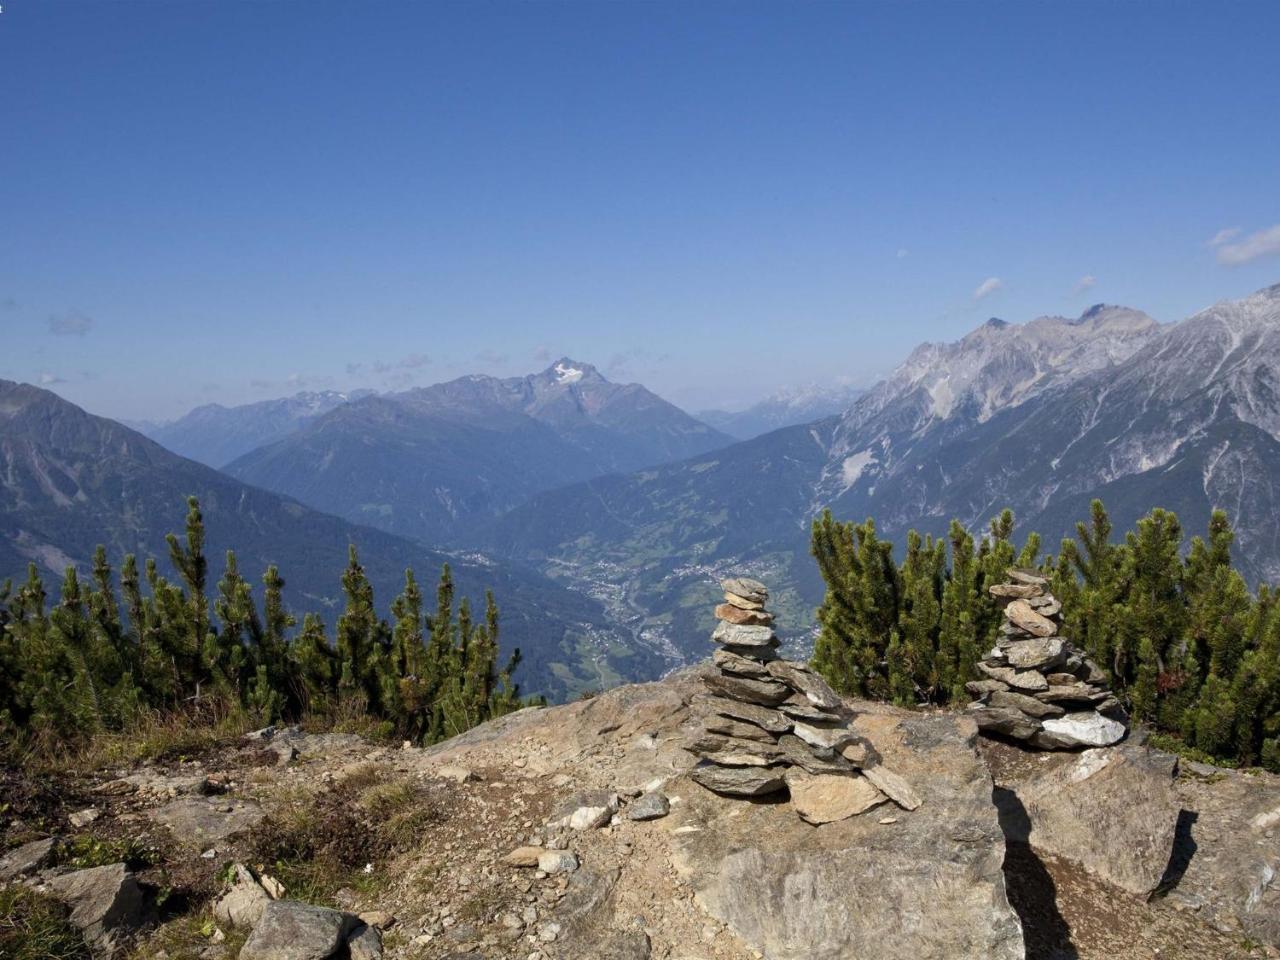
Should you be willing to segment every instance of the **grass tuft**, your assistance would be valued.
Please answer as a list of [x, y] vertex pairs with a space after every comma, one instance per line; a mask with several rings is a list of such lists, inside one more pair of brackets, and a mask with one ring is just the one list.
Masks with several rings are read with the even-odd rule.
[[8, 960], [90, 960], [91, 955], [79, 931], [68, 921], [66, 908], [56, 900], [19, 885], [0, 888], [0, 956]]

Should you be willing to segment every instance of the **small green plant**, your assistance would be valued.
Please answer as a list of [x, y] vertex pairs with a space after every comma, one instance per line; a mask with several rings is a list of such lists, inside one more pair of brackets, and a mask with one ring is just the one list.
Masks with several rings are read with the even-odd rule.
[[1216, 757], [1202, 750], [1188, 745], [1179, 737], [1165, 733], [1152, 733], [1148, 739], [1149, 745], [1159, 750], [1174, 754], [1186, 760], [1229, 769], [1235, 769], [1239, 766], [1236, 760], [1229, 758]]
[[102, 838], [90, 835], [81, 835], [74, 838], [63, 847], [58, 859], [60, 863], [75, 869], [85, 869], [123, 862], [134, 868], [152, 865], [157, 861], [157, 853], [134, 839], [126, 838]]
[[89, 960], [90, 953], [80, 933], [68, 922], [65, 908], [55, 900], [37, 893], [24, 886], [13, 885], [0, 889], [0, 956], [8, 960]]

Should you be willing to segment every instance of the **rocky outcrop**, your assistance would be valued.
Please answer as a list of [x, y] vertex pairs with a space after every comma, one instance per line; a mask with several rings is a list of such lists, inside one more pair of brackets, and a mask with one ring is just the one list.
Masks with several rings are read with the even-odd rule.
[[984, 679], [969, 682], [965, 687], [975, 699], [969, 710], [982, 732], [1021, 741], [1039, 749], [1052, 750], [1107, 746], [1123, 739], [1128, 726], [1121, 705], [1109, 692], [1103, 672], [1059, 633], [1061, 604], [1048, 590], [1049, 578], [1034, 570], [1009, 568], [1010, 582], [990, 586], [989, 593], [1004, 606], [1004, 621], [996, 644], [977, 665]]
[[99, 954], [108, 955], [114, 952], [118, 934], [137, 926], [143, 919], [146, 904], [142, 891], [133, 875], [122, 862], [68, 873], [53, 878], [49, 885], [53, 894], [70, 908], [70, 921], [81, 930], [87, 943]]
[[326, 908], [292, 901], [281, 900], [270, 902], [240, 952], [238, 960], [329, 960], [350, 954], [347, 944], [353, 933], [362, 932], [363, 926], [353, 915]]
[[[706, 792], [689, 795], [676, 861], [705, 907], [771, 960], [869, 960], [907, 958], [1023, 958], [1021, 927], [1006, 898], [1002, 870], [1004, 843], [991, 801], [991, 781], [974, 748], [976, 729], [968, 719], [945, 715], [921, 716], [879, 705], [859, 704], [850, 728], [887, 767], [901, 773], [901, 782], [884, 782], [914, 809], [911, 813], [881, 804], [866, 815], [846, 817], [814, 828], [789, 815], [786, 805], [728, 802]], [[821, 797], [819, 809], [857, 802], [847, 791]], [[813, 801], [805, 785], [797, 805], [802, 815]], [[863, 779], [843, 778], [852, 786]]]
[[57, 839], [52, 837], [32, 841], [17, 847], [0, 858], [0, 883], [6, 882], [35, 871], [52, 860], [58, 843]]
[[1173, 852], [1163, 886], [1168, 900], [1180, 909], [1195, 913], [1220, 931], [1271, 945], [1280, 953], [1280, 778], [1265, 774], [1187, 765], [1175, 788], [1181, 806]]
[[996, 800], [1010, 841], [1026, 842], [1040, 852], [1076, 862], [1089, 873], [1133, 895], [1145, 897], [1154, 892], [1165, 875], [1173, 848], [1180, 806], [1174, 788], [1176, 759], [1130, 743], [1114, 747], [1093, 749], [1039, 766], [1026, 778], [998, 781]]

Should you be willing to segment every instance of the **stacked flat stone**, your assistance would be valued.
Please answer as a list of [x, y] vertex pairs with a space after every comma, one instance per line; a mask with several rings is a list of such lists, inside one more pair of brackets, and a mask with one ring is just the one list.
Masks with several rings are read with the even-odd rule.
[[1007, 570], [1011, 581], [990, 587], [990, 594], [1004, 604], [1004, 620], [995, 646], [977, 665], [984, 678], [966, 683], [966, 690], [977, 699], [969, 707], [981, 731], [1015, 739], [1044, 750], [1106, 746], [1122, 740], [1127, 731], [1125, 713], [1109, 689], [1105, 674], [1095, 663], [1059, 634], [1062, 604], [1049, 592], [1049, 580], [1037, 571], [1013, 568]]
[[[789, 788], [799, 814], [811, 822], [829, 822], [859, 813], [891, 798], [911, 809], [919, 802], [900, 778], [880, 767], [875, 773], [860, 768], [869, 766], [867, 744], [849, 728], [852, 714], [828, 684], [805, 664], [779, 659], [772, 615], [766, 608], [769, 592], [761, 582], [743, 577], [723, 580], [724, 602], [714, 609], [719, 622], [711, 638], [719, 646], [702, 678], [708, 694], [696, 699], [698, 717], [690, 724], [688, 749], [701, 759], [690, 775], [695, 782], [719, 794], [748, 797], [769, 795]], [[884, 779], [888, 786], [877, 785], [872, 776]]]

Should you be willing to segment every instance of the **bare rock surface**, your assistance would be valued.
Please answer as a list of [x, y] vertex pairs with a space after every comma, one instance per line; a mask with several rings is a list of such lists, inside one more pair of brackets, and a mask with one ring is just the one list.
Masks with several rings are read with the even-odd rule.
[[347, 937], [358, 925], [356, 918], [343, 912], [288, 900], [278, 900], [267, 904], [258, 923], [239, 954], [239, 960], [329, 960], [347, 952]]
[[1184, 766], [1175, 788], [1181, 806], [1174, 852], [1164, 884], [1169, 902], [1203, 917], [1217, 929], [1270, 945], [1280, 954], [1280, 777], [1260, 772], [1244, 772]]
[[12, 850], [0, 858], [0, 883], [8, 881], [32, 872], [48, 863], [52, 859], [58, 840], [51, 837], [38, 840], [31, 841]]
[[70, 907], [70, 921], [83, 932], [86, 941], [103, 954], [112, 954], [117, 931], [125, 931], [142, 923], [145, 907], [144, 896], [134, 876], [122, 862], [72, 872], [55, 877], [50, 883], [51, 892]]
[[733, 803], [703, 792], [691, 794], [679, 809], [687, 830], [678, 833], [677, 864], [695, 891], [699, 903], [771, 960], [836, 960], [840, 958], [1022, 958], [1022, 932], [1005, 895], [1002, 871], [1004, 843], [990, 798], [990, 779], [974, 748], [976, 731], [972, 723], [954, 716], [920, 716], [878, 705], [855, 704], [854, 730], [871, 744], [887, 766], [916, 784], [924, 803], [887, 825], [870, 816], [853, 817], [816, 827], [799, 821], [785, 805]]
[[1176, 759], [1131, 743], [1115, 747], [1093, 749], [1074, 754], [1058, 754], [1038, 765], [1030, 776], [998, 781], [995, 799], [1011, 840], [1026, 842], [1040, 852], [1077, 862], [1086, 871], [1131, 894], [1145, 898], [1158, 887], [1170, 860], [1180, 805], [1174, 791]]

